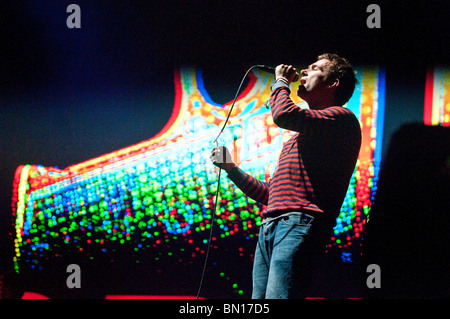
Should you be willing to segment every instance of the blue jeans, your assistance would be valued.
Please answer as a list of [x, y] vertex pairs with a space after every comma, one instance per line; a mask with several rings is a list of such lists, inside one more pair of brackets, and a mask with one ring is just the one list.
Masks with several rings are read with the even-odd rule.
[[318, 238], [311, 230], [314, 220], [313, 216], [303, 213], [296, 213], [267, 222], [263, 222], [261, 226], [256, 249], [253, 268], [253, 286], [252, 299], [280, 299], [305, 298], [308, 291], [312, 275], [320, 256], [323, 255], [325, 244], [323, 240], [317, 240], [320, 238], [326, 238], [322, 236]]

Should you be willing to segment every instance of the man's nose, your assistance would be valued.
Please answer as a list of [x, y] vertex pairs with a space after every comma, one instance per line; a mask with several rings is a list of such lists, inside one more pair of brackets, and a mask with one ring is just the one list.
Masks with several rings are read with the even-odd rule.
[[301, 72], [302, 77], [303, 76], [307, 76], [307, 69], [302, 69]]

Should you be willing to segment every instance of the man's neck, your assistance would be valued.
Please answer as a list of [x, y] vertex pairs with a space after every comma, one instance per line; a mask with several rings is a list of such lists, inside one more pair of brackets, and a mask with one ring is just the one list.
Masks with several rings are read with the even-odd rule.
[[330, 102], [326, 103], [308, 103], [309, 109], [316, 110], [321, 110], [325, 109], [329, 107], [335, 106], [339, 106], [334, 102]]

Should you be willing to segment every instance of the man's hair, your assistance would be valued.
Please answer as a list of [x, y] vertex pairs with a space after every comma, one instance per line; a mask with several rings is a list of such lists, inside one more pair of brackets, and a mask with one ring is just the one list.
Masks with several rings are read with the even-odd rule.
[[327, 59], [331, 62], [328, 68], [328, 73], [327, 80], [339, 80], [339, 85], [336, 91], [335, 99], [337, 104], [341, 106], [348, 102], [353, 94], [357, 80], [355, 76], [355, 72], [352, 67], [348, 60], [336, 54], [330, 53], [325, 53], [318, 56], [318, 60]]

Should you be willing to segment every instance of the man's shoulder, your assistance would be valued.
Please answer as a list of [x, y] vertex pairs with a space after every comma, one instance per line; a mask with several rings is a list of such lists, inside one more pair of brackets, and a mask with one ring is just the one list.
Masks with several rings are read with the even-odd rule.
[[342, 106], [332, 106], [325, 108], [323, 111], [327, 113], [332, 114], [336, 116], [345, 117], [349, 117], [353, 118], [357, 120], [357, 118], [353, 111], [346, 107]]

